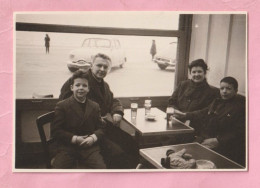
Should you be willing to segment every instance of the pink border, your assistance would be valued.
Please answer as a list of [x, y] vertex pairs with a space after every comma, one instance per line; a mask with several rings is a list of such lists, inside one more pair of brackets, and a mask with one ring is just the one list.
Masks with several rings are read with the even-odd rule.
[[[260, 24], [259, 20], [260, 16], [260, 3], [256, 0], [187, 0], [183, 1], [179, 0], [164, 0], [160, 1], [144, 0], [89, 0], [58, 0], [54, 1], [50, 0], [0, 0], [0, 6], [0, 84], [2, 91], [0, 95], [0, 125], [1, 129], [0, 134], [0, 187], [10, 188], [16, 187], [20, 187], [32, 188], [45, 186], [49, 188], [56, 187], [112, 187], [110, 188], [124, 187], [128, 188], [133, 187], [194, 187], [232, 187], [236, 188], [241, 187], [259, 187], [260, 183], [260, 179], [258, 174], [260, 159], [259, 161], [260, 152], [259, 148], [260, 138], [257, 129], [257, 123], [260, 119], [257, 110], [260, 110], [257, 106], [260, 102], [260, 90], [257, 84], [259, 80], [258, 62], [260, 42], [259, 30]], [[249, 20], [248, 47], [248, 60], [249, 64], [248, 69], [250, 71], [248, 75], [249, 85], [249, 98], [250, 112], [249, 119], [250, 127], [249, 131], [250, 139], [249, 172], [217, 172], [213, 173], [205, 172], [189, 172], [137, 173], [12, 173], [12, 149], [13, 105], [12, 99], [13, 71], [13, 52], [12, 48], [13, 38], [13, 11], [88, 11], [92, 10], [108, 11], [154, 11], [158, 10], [177, 11], [247, 11]]]

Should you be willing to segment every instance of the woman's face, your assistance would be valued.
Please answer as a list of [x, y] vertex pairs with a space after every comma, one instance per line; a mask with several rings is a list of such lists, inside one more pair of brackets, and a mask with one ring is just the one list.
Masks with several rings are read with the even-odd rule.
[[205, 73], [202, 67], [198, 66], [194, 67], [192, 67], [191, 72], [190, 70], [191, 78], [192, 80], [197, 83], [202, 82], [205, 78]]

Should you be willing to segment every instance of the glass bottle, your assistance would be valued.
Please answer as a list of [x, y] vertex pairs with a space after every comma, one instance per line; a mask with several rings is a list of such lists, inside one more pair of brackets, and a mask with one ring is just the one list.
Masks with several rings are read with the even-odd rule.
[[149, 113], [150, 115], [151, 109], [151, 100], [145, 100], [144, 106], [145, 110], [145, 115], [146, 117]]

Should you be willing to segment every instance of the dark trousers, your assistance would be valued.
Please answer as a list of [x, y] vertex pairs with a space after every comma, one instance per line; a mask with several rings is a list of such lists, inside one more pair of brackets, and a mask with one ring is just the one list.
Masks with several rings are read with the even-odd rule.
[[136, 168], [136, 167], [139, 162], [139, 150], [138, 145], [131, 135], [130, 135], [119, 128], [114, 126], [111, 126], [107, 127], [105, 132], [106, 132], [101, 144], [101, 150], [108, 168], [115, 169], [131, 169]]
[[78, 146], [68, 147], [61, 147], [54, 159], [52, 166], [57, 169], [70, 169], [76, 168], [97, 169], [106, 169], [106, 166], [102, 156], [100, 153], [100, 148], [97, 144], [88, 148], [79, 148]]

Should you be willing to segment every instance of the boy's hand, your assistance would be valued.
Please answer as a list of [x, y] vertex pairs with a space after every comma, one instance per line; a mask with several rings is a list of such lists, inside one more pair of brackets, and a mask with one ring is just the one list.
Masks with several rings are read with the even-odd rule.
[[122, 115], [118, 114], [113, 114], [113, 117], [114, 125], [117, 125], [122, 119]]
[[84, 142], [81, 142], [80, 147], [89, 147], [93, 145], [94, 143], [94, 138], [90, 136], [86, 138], [82, 141]]
[[76, 136], [76, 137], [75, 141], [77, 145], [80, 145], [85, 139], [86, 138], [89, 136], [87, 135], [83, 136]]

